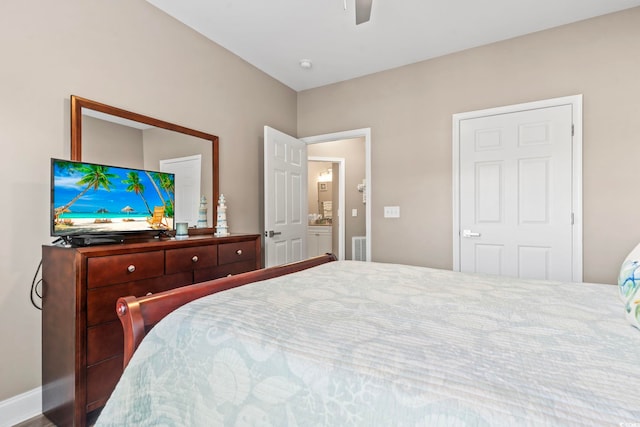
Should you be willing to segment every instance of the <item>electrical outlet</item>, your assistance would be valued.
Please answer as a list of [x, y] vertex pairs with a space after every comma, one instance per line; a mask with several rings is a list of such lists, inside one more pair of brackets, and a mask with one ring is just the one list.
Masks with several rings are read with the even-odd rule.
[[399, 218], [400, 216], [400, 207], [398, 206], [385, 206], [384, 209], [384, 218]]

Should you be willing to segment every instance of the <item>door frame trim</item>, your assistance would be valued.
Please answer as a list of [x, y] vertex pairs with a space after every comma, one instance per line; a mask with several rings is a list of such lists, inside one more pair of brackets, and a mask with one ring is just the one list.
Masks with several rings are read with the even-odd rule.
[[345, 206], [344, 208], [345, 202], [346, 187], [345, 180], [345, 167], [346, 159], [337, 157], [307, 156], [307, 162], [319, 162], [338, 163], [339, 167], [338, 204], [338, 260], [345, 260]]
[[366, 227], [366, 261], [372, 261], [372, 252], [371, 248], [372, 244], [371, 221], [371, 196], [372, 192], [371, 173], [371, 127], [344, 131], [327, 134], [298, 138], [304, 142], [310, 144], [358, 138], [364, 138], [365, 148], [365, 178], [366, 180], [365, 193], [366, 205], [365, 203]]
[[571, 105], [572, 109], [573, 136], [572, 147], [572, 206], [573, 218], [572, 241], [572, 281], [577, 282], [583, 282], [583, 220], [582, 187], [582, 156], [583, 134], [583, 115], [582, 110], [583, 98], [582, 94], [574, 95], [518, 104], [467, 112], [452, 114], [452, 178], [453, 200], [453, 271], [460, 271], [460, 177], [460, 122], [464, 120], [509, 113], [566, 105]]

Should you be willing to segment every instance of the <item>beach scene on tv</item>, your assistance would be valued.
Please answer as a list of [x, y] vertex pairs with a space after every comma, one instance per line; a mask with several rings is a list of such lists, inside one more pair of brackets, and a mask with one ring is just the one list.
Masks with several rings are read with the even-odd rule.
[[62, 235], [92, 233], [111, 233], [139, 231], [160, 231], [173, 229], [175, 180], [175, 175], [171, 173], [156, 172], [95, 164], [52, 159], [52, 207], [53, 235]]

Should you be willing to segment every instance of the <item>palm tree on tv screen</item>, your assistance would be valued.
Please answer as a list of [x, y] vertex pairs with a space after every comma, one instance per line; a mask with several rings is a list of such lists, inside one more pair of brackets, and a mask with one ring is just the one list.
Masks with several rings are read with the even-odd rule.
[[90, 164], [82, 164], [75, 167], [67, 167], [68, 169], [82, 173], [83, 175], [76, 184], [79, 185], [85, 185], [85, 188], [69, 202], [63, 206], [56, 208], [55, 211], [56, 216], [65, 211], [91, 189], [97, 190], [101, 187], [109, 191], [113, 186], [110, 179], [114, 179], [119, 176], [109, 172], [109, 167], [100, 165]]
[[[174, 181], [170, 175], [164, 173], [152, 172], [145, 171], [152, 183], [162, 203], [165, 207], [167, 216], [173, 216], [174, 208], [173, 201], [173, 197], [175, 185]], [[160, 186], [166, 192], [169, 197], [168, 203], [160, 190]], [[158, 182], [160, 185], [159, 187]]]
[[149, 214], [151, 215], [152, 211], [149, 206], [147, 201], [144, 196], [145, 187], [140, 178], [139, 172], [131, 171], [127, 173], [127, 179], [122, 181], [122, 182], [127, 185], [126, 191], [133, 192], [141, 197]]
[[167, 208], [173, 213], [174, 207], [174, 198], [173, 196], [175, 192], [175, 183], [172, 175], [164, 174], [157, 174], [160, 182], [160, 187], [167, 193], [168, 199], [168, 204]]

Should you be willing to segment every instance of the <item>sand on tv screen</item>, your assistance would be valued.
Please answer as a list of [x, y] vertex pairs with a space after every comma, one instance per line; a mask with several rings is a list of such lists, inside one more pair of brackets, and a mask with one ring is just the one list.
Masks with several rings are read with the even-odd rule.
[[51, 164], [51, 216], [53, 236], [151, 231], [165, 231], [173, 229], [174, 207], [175, 175], [170, 173], [111, 166], [82, 162], [52, 159]]

